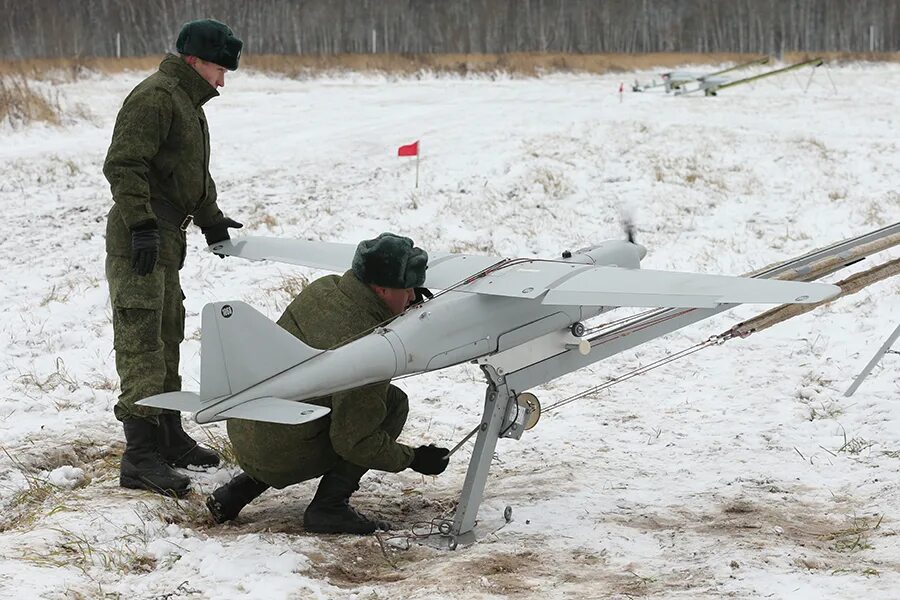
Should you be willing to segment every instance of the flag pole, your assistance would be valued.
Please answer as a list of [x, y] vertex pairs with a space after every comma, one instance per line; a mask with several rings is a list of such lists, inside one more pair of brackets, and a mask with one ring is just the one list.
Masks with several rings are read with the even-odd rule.
[[421, 142], [417, 143], [416, 162], [416, 171], [415, 188], [418, 189], [419, 177], [419, 163], [421, 151]]

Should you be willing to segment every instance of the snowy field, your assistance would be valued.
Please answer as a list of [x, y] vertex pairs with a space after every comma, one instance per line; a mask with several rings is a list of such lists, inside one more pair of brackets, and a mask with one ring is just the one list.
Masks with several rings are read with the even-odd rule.
[[[73, 115], [63, 127], [0, 128], [0, 200], [4, 222], [0, 251], [0, 372], [0, 598], [342, 598], [374, 599], [550, 598], [900, 598], [900, 356], [889, 355], [851, 399], [842, 392], [898, 323], [900, 282], [892, 279], [758, 335], [704, 351], [546, 415], [521, 441], [500, 441], [480, 513], [489, 520], [512, 505], [514, 521], [479, 545], [449, 553], [403, 540], [414, 526], [452, 513], [467, 468], [469, 445], [440, 477], [370, 472], [355, 500], [360, 510], [381, 515], [405, 526], [382, 546], [375, 537], [310, 536], [302, 529], [302, 514], [315, 483], [268, 492], [226, 527], [208, 521], [202, 498], [236, 472], [234, 465], [191, 474], [197, 492], [180, 502], [116, 485], [124, 436], [111, 411], [117, 395], [108, 293], [103, 271], [105, 217], [111, 201], [101, 169], [117, 108], [143, 73], [57, 84], [60, 101]], [[241, 72], [229, 76], [222, 96], [207, 104], [213, 147], [212, 171], [225, 213], [246, 224], [242, 233], [355, 243], [387, 230], [410, 236], [427, 250], [545, 257], [621, 235], [620, 211], [633, 211], [649, 268], [739, 274], [900, 220], [899, 65], [848, 66], [818, 70], [804, 93], [808, 72], [723, 91], [717, 99], [617, 92], [623, 76], [549, 75], [539, 79], [429, 77], [405, 79], [355, 75], [289, 80]], [[240, 298], [276, 319], [303, 281], [323, 272], [210, 256], [195, 228], [182, 276], [188, 315], [181, 362], [186, 389], [199, 389], [199, 313], [206, 302]], [[452, 446], [480, 419], [484, 384], [476, 367], [467, 365], [399, 382], [411, 398], [411, 415], [401, 441]], [[744, 306], [535, 390], [545, 405], [720, 332], [763, 308]], [[414, 190], [414, 162], [396, 157], [397, 146], [422, 139], [421, 186]], [[189, 424], [194, 437], [222, 447], [225, 427]], [[870, 266], [900, 255], [896, 249], [859, 266]]]

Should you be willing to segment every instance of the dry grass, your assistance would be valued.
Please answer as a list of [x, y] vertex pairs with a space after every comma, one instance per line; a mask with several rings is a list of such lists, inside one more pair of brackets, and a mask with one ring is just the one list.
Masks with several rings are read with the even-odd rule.
[[[294, 77], [324, 71], [344, 70], [384, 72], [409, 75], [425, 71], [464, 75], [502, 72], [522, 76], [536, 76], [548, 72], [621, 73], [694, 64], [741, 62], [758, 56], [733, 53], [702, 54], [694, 53], [600, 54], [521, 53], [505, 54], [425, 54], [417, 55], [379, 54], [283, 56], [279, 55], [254, 55], [246, 57], [244, 63], [248, 68], [264, 72], [285, 74]], [[784, 56], [785, 62], [798, 62], [820, 56], [837, 63], [858, 61], [893, 62], [900, 60], [896, 53], [871, 54], [865, 53], [821, 53], [816, 55], [805, 53], [791, 53]]]
[[147, 573], [154, 570], [157, 564], [156, 559], [145, 553], [146, 539], [138, 534], [129, 533], [109, 541], [101, 541], [86, 533], [60, 528], [49, 528], [60, 536], [58, 542], [47, 551], [41, 552], [26, 550], [21, 557], [26, 561], [37, 566], [59, 568], [75, 567], [92, 581], [98, 583], [98, 574], [116, 573], [122, 575]]
[[36, 396], [28, 396], [34, 397], [47, 394], [55, 390], [60, 387], [64, 387], [69, 392], [74, 392], [80, 385], [75, 376], [68, 372], [64, 362], [61, 357], [56, 357], [56, 370], [45, 377], [41, 377], [35, 373], [29, 373], [23, 374], [16, 378], [15, 382], [27, 395], [31, 392], [37, 392]]
[[49, 482], [49, 480], [36, 469], [25, 464], [5, 448], [1, 450], [25, 480], [25, 486], [13, 495], [10, 505], [5, 507], [0, 518], [0, 532], [16, 527], [30, 524], [37, 519], [45, 502], [57, 492], [58, 488]]
[[192, 528], [203, 527], [214, 525], [211, 515], [205, 504], [205, 497], [200, 494], [193, 492], [183, 499], [171, 498], [161, 503], [157, 503], [151, 508], [147, 507], [150, 518], [160, 521], [166, 524], [174, 524], [187, 526]]
[[872, 536], [879, 528], [884, 518], [883, 514], [877, 514], [870, 517], [854, 517], [850, 519], [847, 527], [822, 534], [820, 538], [826, 542], [831, 542], [830, 548], [837, 552], [855, 552], [872, 548], [870, 541]]
[[[297, 297], [309, 283], [309, 279], [301, 274], [300, 275], [285, 277], [276, 285], [266, 288], [267, 292], [272, 293], [286, 300], [285, 306]], [[282, 309], [282, 303], [277, 303], [279, 309]]]
[[534, 183], [542, 188], [545, 196], [552, 200], [557, 200], [562, 198], [571, 192], [573, 188], [571, 184], [562, 172], [557, 171], [544, 167], [538, 167], [531, 173]]
[[273, 232], [278, 226], [278, 222], [276, 218], [270, 214], [266, 213], [262, 215], [251, 219], [248, 224], [253, 229], [257, 229], [264, 226]]
[[876, 445], [876, 443], [861, 437], [854, 437], [847, 440], [845, 435], [845, 442], [836, 452], [844, 452], [855, 455], [863, 452]]
[[44, 92], [33, 87], [26, 76], [20, 74], [0, 75], [0, 123], [7, 122], [15, 126], [36, 121], [59, 125], [61, 121], [61, 110], [57, 96], [49, 92]]
[[[710, 64], [746, 61], [759, 55], [730, 53], [567, 54], [559, 53], [512, 53], [508, 54], [352, 54], [330, 55], [244, 55], [241, 68], [296, 77], [324, 71], [346, 70], [365, 72], [381, 72], [410, 75], [424, 71], [464, 75], [501, 72], [523, 76], [535, 76], [548, 72], [627, 73], [635, 71], [695, 64]], [[151, 71], [157, 66], [163, 55], [120, 58], [45, 58], [10, 60], [0, 60], [0, 75], [21, 75], [34, 80], [75, 81], [88, 72], [112, 74], [127, 71]], [[782, 60], [789, 63], [798, 62], [820, 56], [835, 64], [860, 61], [873, 62], [899, 62], [899, 53], [798, 53], [786, 53]]]
[[162, 58], [162, 54], [149, 56], [117, 59], [113, 58], [44, 58], [9, 60], [0, 60], [0, 76], [23, 76], [32, 80], [77, 81], [83, 76], [90, 73], [97, 73], [114, 74], [126, 71], [150, 71], [156, 68]]
[[219, 454], [225, 464], [238, 465], [238, 461], [232, 444], [228, 436], [219, 433], [211, 428], [201, 428], [207, 438], [201, 442]]

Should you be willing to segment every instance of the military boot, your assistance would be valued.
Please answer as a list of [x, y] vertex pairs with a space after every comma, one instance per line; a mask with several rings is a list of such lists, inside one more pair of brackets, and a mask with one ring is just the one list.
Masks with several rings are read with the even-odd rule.
[[160, 452], [166, 462], [170, 465], [183, 468], [189, 466], [210, 467], [219, 465], [220, 461], [219, 455], [213, 451], [202, 447], [183, 430], [180, 413], [176, 412], [165, 412], [159, 416], [160, 428]]
[[214, 521], [219, 524], [235, 519], [243, 507], [267, 490], [270, 486], [254, 479], [245, 473], [240, 473], [229, 482], [215, 490], [206, 500], [206, 505], [210, 512]]
[[304, 527], [307, 532], [323, 533], [371, 534], [377, 529], [388, 530], [392, 528], [388, 522], [369, 518], [361, 514], [348, 504], [350, 496], [359, 489], [359, 479], [334, 471], [330, 471], [322, 477], [315, 496], [304, 513]]
[[130, 418], [122, 421], [126, 440], [126, 447], [120, 463], [120, 486], [135, 489], [145, 489], [161, 494], [182, 497], [190, 491], [190, 479], [171, 468], [163, 459], [159, 451], [159, 427], [150, 421], [142, 418]]

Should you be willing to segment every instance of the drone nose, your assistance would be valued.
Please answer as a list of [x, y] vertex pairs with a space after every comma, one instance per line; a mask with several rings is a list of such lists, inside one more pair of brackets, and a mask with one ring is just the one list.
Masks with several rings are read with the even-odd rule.
[[647, 253], [647, 248], [642, 245], [635, 242], [632, 242], [634, 246], [636, 246], [637, 249], [639, 254], [639, 260], [641, 260], [645, 257]]

